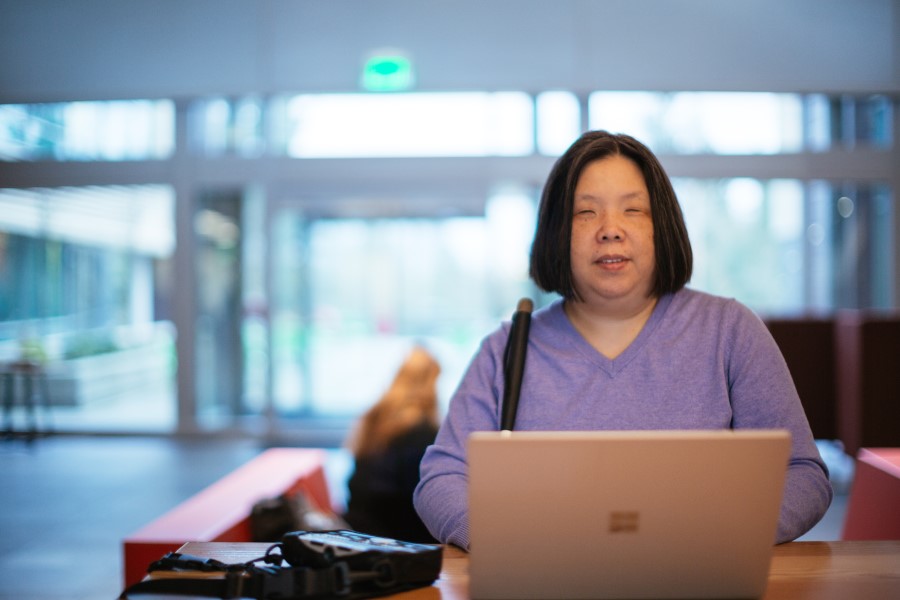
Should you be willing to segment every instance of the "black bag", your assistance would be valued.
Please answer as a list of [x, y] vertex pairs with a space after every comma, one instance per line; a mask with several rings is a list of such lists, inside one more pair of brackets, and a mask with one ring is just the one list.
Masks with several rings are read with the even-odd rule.
[[285, 494], [276, 497], [259, 500], [252, 506], [249, 521], [252, 542], [275, 542], [287, 533], [297, 531], [319, 531], [343, 529], [349, 529], [348, 524], [336, 515], [315, 509], [303, 493]]
[[[223, 598], [253, 598], [259, 600], [355, 600], [396, 593], [432, 584], [439, 576], [442, 558], [441, 545], [420, 544], [369, 535], [349, 530], [291, 532], [282, 537], [281, 542], [271, 546], [263, 557], [244, 563], [228, 564], [212, 559], [171, 552], [151, 565], [148, 571], [178, 571], [188, 574], [184, 577], [170, 577], [145, 580], [129, 587], [120, 594], [120, 599], [147, 594], [169, 594]], [[189, 573], [201, 573], [222, 572], [225, 578], [190, 577]]]
[[[440, 545], [406, 542], [384, 537], [377, 537], [349, 530], [315, 532], [292, 532], [282, 537], [281, 552], [288, 564], [327, 567], [341, 563], [346, 564], [358, 585], [357, 592], [365, 592], [364, 597], [390, 593], [430, 585], [440, 574], [442, 558], [442, 549]], [[368, 573], [368, 578], [359, 575]]]

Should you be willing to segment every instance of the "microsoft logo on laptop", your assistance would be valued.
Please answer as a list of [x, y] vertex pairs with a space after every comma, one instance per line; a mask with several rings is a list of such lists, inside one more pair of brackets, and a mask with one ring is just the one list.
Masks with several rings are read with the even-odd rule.
[[611, 511], [609, 517], [609, 532], [614, 534], [619, 533], [636, 533], [639, 528], [639, 511]]

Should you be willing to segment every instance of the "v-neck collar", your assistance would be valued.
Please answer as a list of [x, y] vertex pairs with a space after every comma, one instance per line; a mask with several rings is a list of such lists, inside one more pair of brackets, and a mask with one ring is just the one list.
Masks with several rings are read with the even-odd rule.
[[567, 334], [573, 341], [573, 348], [580, 354], [600, 368], [612, 377], [625, 368], [640, 352], [660, 323], [672, 301], [674, 294], [667, 294], [659, 298], [650, 316], [637, 336], [625, 350], [614, 359], [610, 359], [594, 348], [581, 334], [575, 327], [564, 310], [564, 302], [559, 303], [558, 310], [562, 324]]

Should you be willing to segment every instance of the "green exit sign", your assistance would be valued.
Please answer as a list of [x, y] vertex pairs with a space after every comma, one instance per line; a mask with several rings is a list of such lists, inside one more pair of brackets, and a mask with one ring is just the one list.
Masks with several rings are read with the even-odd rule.
[[412, 63], [407, 57], [397, 54], [374, 54], [366, 61], [362, 76], [362, 87], [368, 91], [400, 91], [410, 89], [414, 82]]

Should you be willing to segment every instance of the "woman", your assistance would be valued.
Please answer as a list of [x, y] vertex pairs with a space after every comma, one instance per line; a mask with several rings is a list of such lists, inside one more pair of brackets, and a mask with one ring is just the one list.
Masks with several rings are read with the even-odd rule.
[[[519, 430], [580, 430], [786, 428], [793, 439], [776, 542], [790, 541], [808, 531], [824, 514], [833, 496], [827, 469], [818, 452], [785, 361], [763, 322], [741, 303], [684, 288], [692, 272], [692, 252], [680, 207], [667, 175], [651, 151], [631, 137], [599, 131], [584, 133], [556, 163], [545, 183], [531, 256], [531, 276], [540, 288], [563, 297], [533, 314], [516, 424]], [[499, 429], [503, 380], [502, 361], [509, 323], [485, 338], [457, 390], [435, 442], [424, 454], [414, 505], [436, 539], [468, 549], [466, 440], [471, 431]]]
[[347, 443], [355, 459], [355, 469], [348, 482], [349, 492], [348, 509], [344, 517], [353, 529], [365, 533], [413, 542], [434, 542], [412, 506], [412, 494], [419, 480], [419, 465], [426, 447], [433, 442], [438, 428], [437, 395], [436, 384], [441, 365], [425, 350], [416, 346], [411, 352], [397, 372], [391, 385], [379, 401], [364, 414]]

